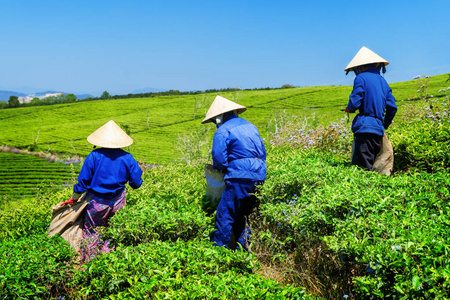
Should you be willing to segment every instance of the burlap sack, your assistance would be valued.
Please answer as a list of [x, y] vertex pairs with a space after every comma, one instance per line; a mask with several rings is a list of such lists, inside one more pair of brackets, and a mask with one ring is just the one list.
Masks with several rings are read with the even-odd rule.
[[[381, 142], [380, 151], [377, 155], [375, 159], [374, 163], [371, 170], [382, 174], [389, 175], [393, 172], [394, 157], [393, 148], [387, 135], [385, 131], [383, 138]], [[354, 154], [355, 143], [353, 139], [352, 150], [352, 158]]]
[[74, 204], [69, 204], [62, 206], [58, 204], [52, 207], [52, 221], [49, 227], [48, 232], [48, 236], [52, 236], [58, 233], [76, 250], [78, 251], [82, 238], [82, 228], [81, 228], [85, 213], [85, 210], [90, 200], [83, 196], [84, 197]]
[[204, 169], [205, 169], [205, 175], [207, 184], [206, 191], [206, 196], [211, 196], [211, 200], [213, 203], [216, 202], [220, 201], [222, 195], [225, 188], [225, 184], [223, 180], [223, 178], [224, 174], [218, 171], [211, 166], [213, 165], [207, 164]]
[[372, 170], [381, 174], [389, 175], [391, 174], [393, 170], [394, 160], [394, 154], [392, 145], [385, 131], [381, 144], [381, 147], [380, 151], [375, 159], [375, 161], [373, 165]]

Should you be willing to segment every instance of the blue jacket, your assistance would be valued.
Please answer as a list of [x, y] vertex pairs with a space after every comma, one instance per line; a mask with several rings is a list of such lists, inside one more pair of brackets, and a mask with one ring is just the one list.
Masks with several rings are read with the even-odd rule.
[[78, 179], [78, 183], [74, 185], [74, 192], [80, 194], [88, 190], [101, 197], [106, 199], [110, 199], [116, 196], [124, 190], [126, 181], [133, 188], [139, 188], [143, 182], [141, 178], [142, 172], [137, 162], [131, 154], [121, 149], [114, 149], [100, 148], [92, 151], [86, 159], [80, 172]]
[[229, 179], [241, 179], [255, 181], [264, 181], [266, 178], [266, 150], [257, 128], [254, 125], [242, 118], [232, 115], [218, 128], [214, 135], [212, 151], [213, 167], [225, 173], [224, 180]]
[[397, 107], [395, 103], [395, 99], [392, 94], [392, 91], [385, 79], [380, 74], [379, 69], [370, 69], [356, 76], [354, 81], [353, 90], [349, 98], [347, 109], [352, 112], [359, 111], [353, 120], [352, 127], [353, 134], [366, 133], [371, 133], [380, 136], [384, 136], [384, 129], [387, 129], [391, 123], [397, 111]]

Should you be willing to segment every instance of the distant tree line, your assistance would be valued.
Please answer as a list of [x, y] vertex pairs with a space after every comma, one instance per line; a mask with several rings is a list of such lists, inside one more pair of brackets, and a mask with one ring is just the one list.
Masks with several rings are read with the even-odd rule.
[[112, 99], [146, 98], [162, 96], [196, 95], [206, 93], [217, 93], [238, 91], [267, 90], [294, 88], [297, 86], [285, 84], [280, 87], [276, 88], [271, 87], [248, 89], [233, 88], [213, 89], [208, 89], [204, 91], [186, 91], [172, 90], [161, 92], [157, 92], [133, 94], [132, 93], [125, 95], [111, 95], [105, 90], [100, 97], [89, 97], [85, 99], [79, 99], [73, 94], [62, 94], [59, 96], [52, 96], [41, 99], [37, 97], [33, 98], [30, 102], [21, 104], [17, 96], [10, 96], [9, 101], [0, 101], [0, 109], [14, 108], [19, 107], [38, 106], [58, 104], [99, 100]]
[[33, 98], [30, 102], [24, 103], [20, 103], [20, 102], [17, 96], [10, 96], [9, 101], [0, 101], [0, 109], [13, 108], [19, 107], [38, 106], [58, 104], [67, 103], [72, 103], [78, 101], [77, 97], [73, 94], [62, 94], [58, 96], [51, 96], [41, 99], [38, 97]]
[[115, 95], [111, 96], [107, 91], [103, 92], [102, 96], [95, 98], [90, 98], [85, 100], [117, 99], [142, 98], [146, 98], [162, 96], [169, 96], [190, 95], [194, 95], [206, 93], [217, 93], [238, 91], [267, 90], [284, 89], [291, 88], [295, 88], [296, 86], [288, 84], [284, 84], [283, 86], [276, 88], [271, 87], [248, 89], [232, 88], [212, 89], [208, 89], [204, 91], [186, 91], [172, 90], [161, 92], [154, 92], [134, 94], [130, 93], [125, 95]]

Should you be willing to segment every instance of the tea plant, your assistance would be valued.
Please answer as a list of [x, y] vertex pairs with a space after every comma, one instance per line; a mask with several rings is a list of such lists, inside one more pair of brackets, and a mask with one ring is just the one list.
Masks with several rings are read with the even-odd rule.
[[333, 249], [354, 258], [358, 262], [366, 265], [365, 275], [354, 278], [355, 292], [362, 297], [425, 298], [423, 299], [448, 297], [450, 280], [448, 276], [448, 262], [446, 258], [448, 249], [448, 234], [444, 228], [448, 227], [449, 223], [447, 216], [450, 212], [446, 203], [449, 198], [449, 189], [450, 177], [440, 174], [434, 175], [414, 174], [409, 176], [387, 179], [383, 184], [378, 183], [380, 189], [377, 194], [378, 203], [368, 204], [364, 198], [358, 198], [358, 206], [351, 205], [354, 211], [345, 222], [337, 223], [335, 234], [326, 238], [327, 243]]
[[[87, 136], [111, 119], [115, 120], [118, 124], [126, 124], [134, 140], [132, 154], [139, 160], [154, 164], [169, 163], [180, 159], [180, 153], [174, 150], [177, 144], [177, 138], [206, 126], [201, 124], [199, 119], [203, 117], [204, 109], [198, 110], [196, 120], [192, 118], [192, 105], [195, 101], [195, 97], [203, 97], [203, 95], [181, 95], [179, 96], [162, 96], [146, 98], [90, 101], [44, 106], [24, 107], [0, 110], [0, 126], [2, 130], [0, 143], [25, 149], [35, 141], [30, 134], [39, 132], [39, 138], [36, 145], [39, 149], [48, 149], [51, 145], [51, 150], [60, 153], [68, 153], [75, 148], [78, 155], [86, 156], [93, 148], [86, 140]], [[319, 123], [325, 126], [342, 118], [341, 110], [347, 103], [352, 86], [318, 86], [309, 87], [269, 90], [239, 91], [239, 103], [249, 108], [242, 116], [258, 127], [263, 138], [268, 138], [269, 134], [267, 124], [275, 111], [285, 111], [289, 115], [304, 115], [309, 116], [314, 113]], [[416, 91], [415, 80], [390, 84], [397, 100], [401, 100], [416, 97], [410, 93]], [[430, 77], [428, 90], [437, 90], [448, 87], [447, 74]], [[236, 93], [232, 91], [220, 93], [220, 95], [232, 100]], [[102, 117], [94, 120], [90, 117], [92, 111], [102, 111]], [[205, 93], [206, 97], [212, 99], [216, 94]], [[73, 115], [72, 111], [77, 111], [77, 115]], [[16, 130], [21, 127], [26, 130]]]
[[32, 199], [31, 201], [24, 203], [17, 207], [10, 207], [0, 212], [0, 240], [6, 239], [10, 239], [14, 240], [23, 236], [31, 236], [37, 234], [45, 234], [51, 221], [51, 202], [47, 199], [38, 200]]
[[174, 241], [178, 239], [185, 240], [189, 240], [198, 237], [207, 237], [210, 230], [211, 232], [211, 220], [205, 216], [200, 207], [196, 208], [193, 204], [184, 206], [179, 205], [177, 210], [173, 210], [174, 206], [169, 204], [160, 203], [154, 199], [149, 199], [148, 202], [138, 204], [132, 207], [125, 207], [112, 221], [105, 235], [115, 243], [119, 243], [127, 245], [135, 245], [148, 242], [153, 240]]
[[[448, 262], [445, 258], [449, 248], [447, 228], [450, 223], [447, 217], [450, 213], [447, 203], [450, 197], [450, 176], [446, 173], [427, 174], [414, 173], [388, 177], [337, 164], [332, 157], [313, 153], [282, 150], [271, 163], [277, 167], [261, 190], [263, 196], [256, 219], [258, 238], [254, 247], [265, 263], [284, 271], [287, 281], [296, 281], [327, 298], [337, 298], [344, 294], [367, 298], [424, 298], [449, 296]], [[285, 265], [277, 257], [288, 261], [290, 265]]]
[[172, 243], [156, 241], [132, 247], [127, 247], [121, 250], [101, 256], [87, 264], [85, 270], [75, 274], [72, 285], [77, 288], [81, 287], [75, 294], [83, 298], [108, 296], [113, 299], [137, 298], [206, 299], [254, 299], [259, 298], [270, 299], [279, 297], [293, 299], [312, 299], [306, 295], [304, 289], [291, 286], [283, 286], [272, 280], [265, 280], [253, 273], [253, 269], [257, 266], [257, 261], [246, 253], [242, 252], [231, 252], [224, 248], [214, 247], [209, 243], [191, 241], [185, 242], [179, 240]]
[[420, 102], [414, 105], [410, 104], [399, 109], [398, 117], [401, 122], [396, 122], [392, 128], [389, 136], [393, 145], [395, 154], [394, 165], [395, 170], [405, 171], [406, 170], [420, 170], [430, 172], [435, 172], [447, 169], [450, 165], [450, 158], [449, 154], [450, 142], [450, 116], [449, 112], [450, 108], [449, 103], [446, 99], [438, 98], [430, 100], [427, 104]]
[[0, 240], [0, 284], [0, 293], [3, 299], [36, 298], [48, 298], [56, 296], [66, 292], [66, 286], [74, 272], [71, 262], [74, 256], [74, 252], [66, 242], [58, 237], [48, 237], [40, 234], [36, 234], [29, 237], [25, 237], [15, 240]]
[[45, 180], [54, 184], [55, 188], [61, 188], [69, 181], [73, 178], [73, 171], [79, 172], [80, 165], [76, 163], [75, 167], [71, 164], [56, 163], [47, 161], [31, 155], [10, 153], [0, 153], [0, 168], [2, 171], [0, 174], [0, 195], [8, 195], [16, 199], [28, 197], [32, 197], [35, 193], [35, 189], [38, 184]]
[[[339, 255], [334, 254], [320, 238], [333, 232], [333, 222], [324, 218], [332, 214], [342, 214], [341, 205], [334, 206], [324, 198], [322, 205], [318, 205], [315, 193], [330, 185], [330, 189], [336, 188], [335, 180], [339, 180], [339, 174], [349, 168], [338, 164], [331, 154], [320, 154], [311, 150], [298, 152], [287, 149], [272, 149], [273, 155], [269, 164], [277, 167], [261, 189], [262, 197], [258, 212], [254, 217], [256, 241], [252, 244], [252, 248], [265, 265], [274, 269], [276, 273], [281, 273], [284, 282], [295, 282], [326, 298], [339, 298], [351, 291], [351, 286], [347, 285], [351, 280], [352, 272], [357, 266], [349, 267], [347, 263], [340, 262]], [[317, 209], [317, 215], [309, 215]]]

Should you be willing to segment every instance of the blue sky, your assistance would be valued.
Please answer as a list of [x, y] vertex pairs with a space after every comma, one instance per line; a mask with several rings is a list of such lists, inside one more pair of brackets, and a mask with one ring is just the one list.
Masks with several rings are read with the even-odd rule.
[[352, 85], [353, 75], [345, 76], [343, 69], [362, 46], [366, 46], [390, 62], [385, 78], [390, 82], [410, 80], [416, 75], [433, 75], [450, 72], [450, 0], [407, 1], [401, 0], [355, 1], [337, 0], [295, 1], [214, 1], [163, 1], [93, 1], [46, 1], [0, 0], [0, 90], [24, 91], [53, 90], [75, 93], [99, 94], [105, 90], [112, 94], [126, 94], [142, 88], [193, 90], [234, 87], [242, 88], [277, 87], [286, 84], [301, 86], [326, 85]]

